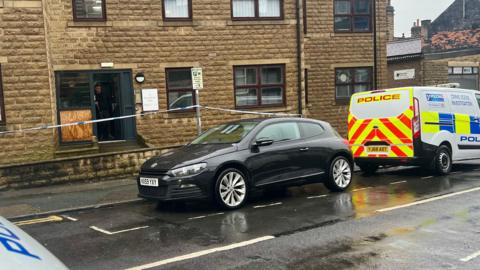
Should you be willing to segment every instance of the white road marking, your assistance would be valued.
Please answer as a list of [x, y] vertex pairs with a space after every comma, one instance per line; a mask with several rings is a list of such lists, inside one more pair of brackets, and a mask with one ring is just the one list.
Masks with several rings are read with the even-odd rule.
[[480, 251], [478, 251], [468, 256], [461, 259], [460, 260], [460, 261], [465, 262], [467, 262], [480, 256]]
[[222, 212], [221, 213], [217, 213], [206, 215], [199, 216], [195, 217], [188, 218], [188, 220], [192, 220], [201, 219], [208, 217], [218, 216], [221, 215], [226, 214]]
[[126, 232], [138, 230], [148, 228], [149, 226], [136, 227], [134, 228], [122, 230], [114, 232], [110, 232], [110, 231], [99, 228], [95, 226], [90, 226], [90, 228], [99, 232], [109, 235], [113, 235]]
[[373, 187], [363, 187], [365, 188], [360, 188], [352, 190], [352, 192], [360, 191], [372, 188]]
[[408, 181], [397, 181], [399, 182], [393, 182], [389, 184], [391, 185], [395, 185], [405, 183]]
[[426, 179], [424, 180], [429, 179], [430, 179], [434, 177], [435, 176], [426, 176], [428, 177], [423, 177], [420, 179]]
[[314, 199], [326, 197], [329, 195], [319, 195], [317, 196], [312, 196], [306, 198], [308, 199]]
[[397, 206], [393, 207], [376, 210], [376, 212], [386, 212], [394, 210], [408, 207], [418, 205], [435, 201], [452, 197], [472, 192], [479, 191], [480, 191], [480, 186], [476, 188], [470, 189], [458, 192], [456, 192], [448, 194], [435, 197], [429, 199], [421, 200], [411, 203]]
[[278, 203], [274, 203], [265, 205], [259, 205], [252, 207], [256, 209], [258, 208], [262, 208], [275, 206], [280, 205], [283, 203], [281, 202], [276, 202]]
[[124, 270], [140, 270], [147, 269], [164, 265], [177, 262], [195, 258], [218, 252], [226, 251], [258, 243], [263, 241], [270, 240], [276, 238], [273, 236], [264, 236], [258, 238], [225, 246], [209, 249], [197, 252], [192, 253], [171, 258], [151, 263], [147, 264], [126, 269]]
[[63, 215], [61, 216], [71, 221], [75, 221], [74, 222], [79, 220], [77, 219], [69, 216]]

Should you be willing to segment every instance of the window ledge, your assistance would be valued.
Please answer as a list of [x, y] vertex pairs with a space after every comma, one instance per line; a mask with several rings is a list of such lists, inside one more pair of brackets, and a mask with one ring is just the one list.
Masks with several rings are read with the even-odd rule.
[[295, 24], [295, 20], [263, 20], [254, 19], [250, 20], [227, 20], [226, 23], [227, 26], [234, 26], [253, 25], [291, 25]]
[[330, 34], [330, 37], [371, 37], [373, 36], [373, 32], [336, 32]]
[[104, 21], [71, 21], [67, 23], [67, 27], [112, 27], [113, 25], [113, 23], [112, 22]]
[[163, 27], [194, 27], [199, 25], [199, 23], [191, 20], [180, 20], [176, 21], [174, 20], [170, 20], [168, 21], [158, 21], [158, 26]]
[[294, 114], [297, 112], [290, 112], [294, 109], [290, 106], [278, 105], [279, 106], [263, 107], [248, 107], [246, 108], [238, 107], [233, 110], [246, 111], [256, 112], [269, 113], [289, 113]]

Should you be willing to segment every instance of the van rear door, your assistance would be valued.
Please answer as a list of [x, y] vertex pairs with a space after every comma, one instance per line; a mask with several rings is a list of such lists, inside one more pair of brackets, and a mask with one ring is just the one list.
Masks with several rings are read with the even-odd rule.
[[413, 147], [412, 119], [414, 115], [413, 108], [413, 88], [399, 88], [399, 89], [365, 92], [354, 94], [351, 99], [348, 123], [348, 138], [355, 158], [367, 157], [372, 158], [405, 158], [414, 156]]

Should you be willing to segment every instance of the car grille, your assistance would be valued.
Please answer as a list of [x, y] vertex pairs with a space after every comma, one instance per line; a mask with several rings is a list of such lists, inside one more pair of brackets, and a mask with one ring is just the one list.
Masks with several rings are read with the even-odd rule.
[[169, 197], [174, 198], [182, 198], [199, 197], [203, 195], [202, 191], [199, 187], [195, 186], [195, 187], [182, 188], [178, 187], [174, 187], [170, 190], [169, 195]]
[[142, 186], [139, 185], [138, 187], [139, 189], [139, 193], [144, 196], [153, 197], [165, 197], [167, 192], [167, 186], [154, 187]]
[[142, 169], [140, 172], [140, 174], [160, 176], [165, 175], [167, 174], [168, 170], [160, 170], [146, 169]]

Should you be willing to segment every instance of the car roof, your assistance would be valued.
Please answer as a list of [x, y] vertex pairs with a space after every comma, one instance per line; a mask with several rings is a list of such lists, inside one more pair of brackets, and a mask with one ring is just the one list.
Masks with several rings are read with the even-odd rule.
[[226, 124], [232, 124], [242, 122], [259, 122], [257, 123], [264, 122], [273, 123], [277, 122], [290, 121], [294, 121], [313, 122], [322, 123], [326, 124], [326, 122], [314, 119], [307, 118], [293, 117], [272, 117], [270, 118], [257, 118], [243, 119], [229, 122]]

